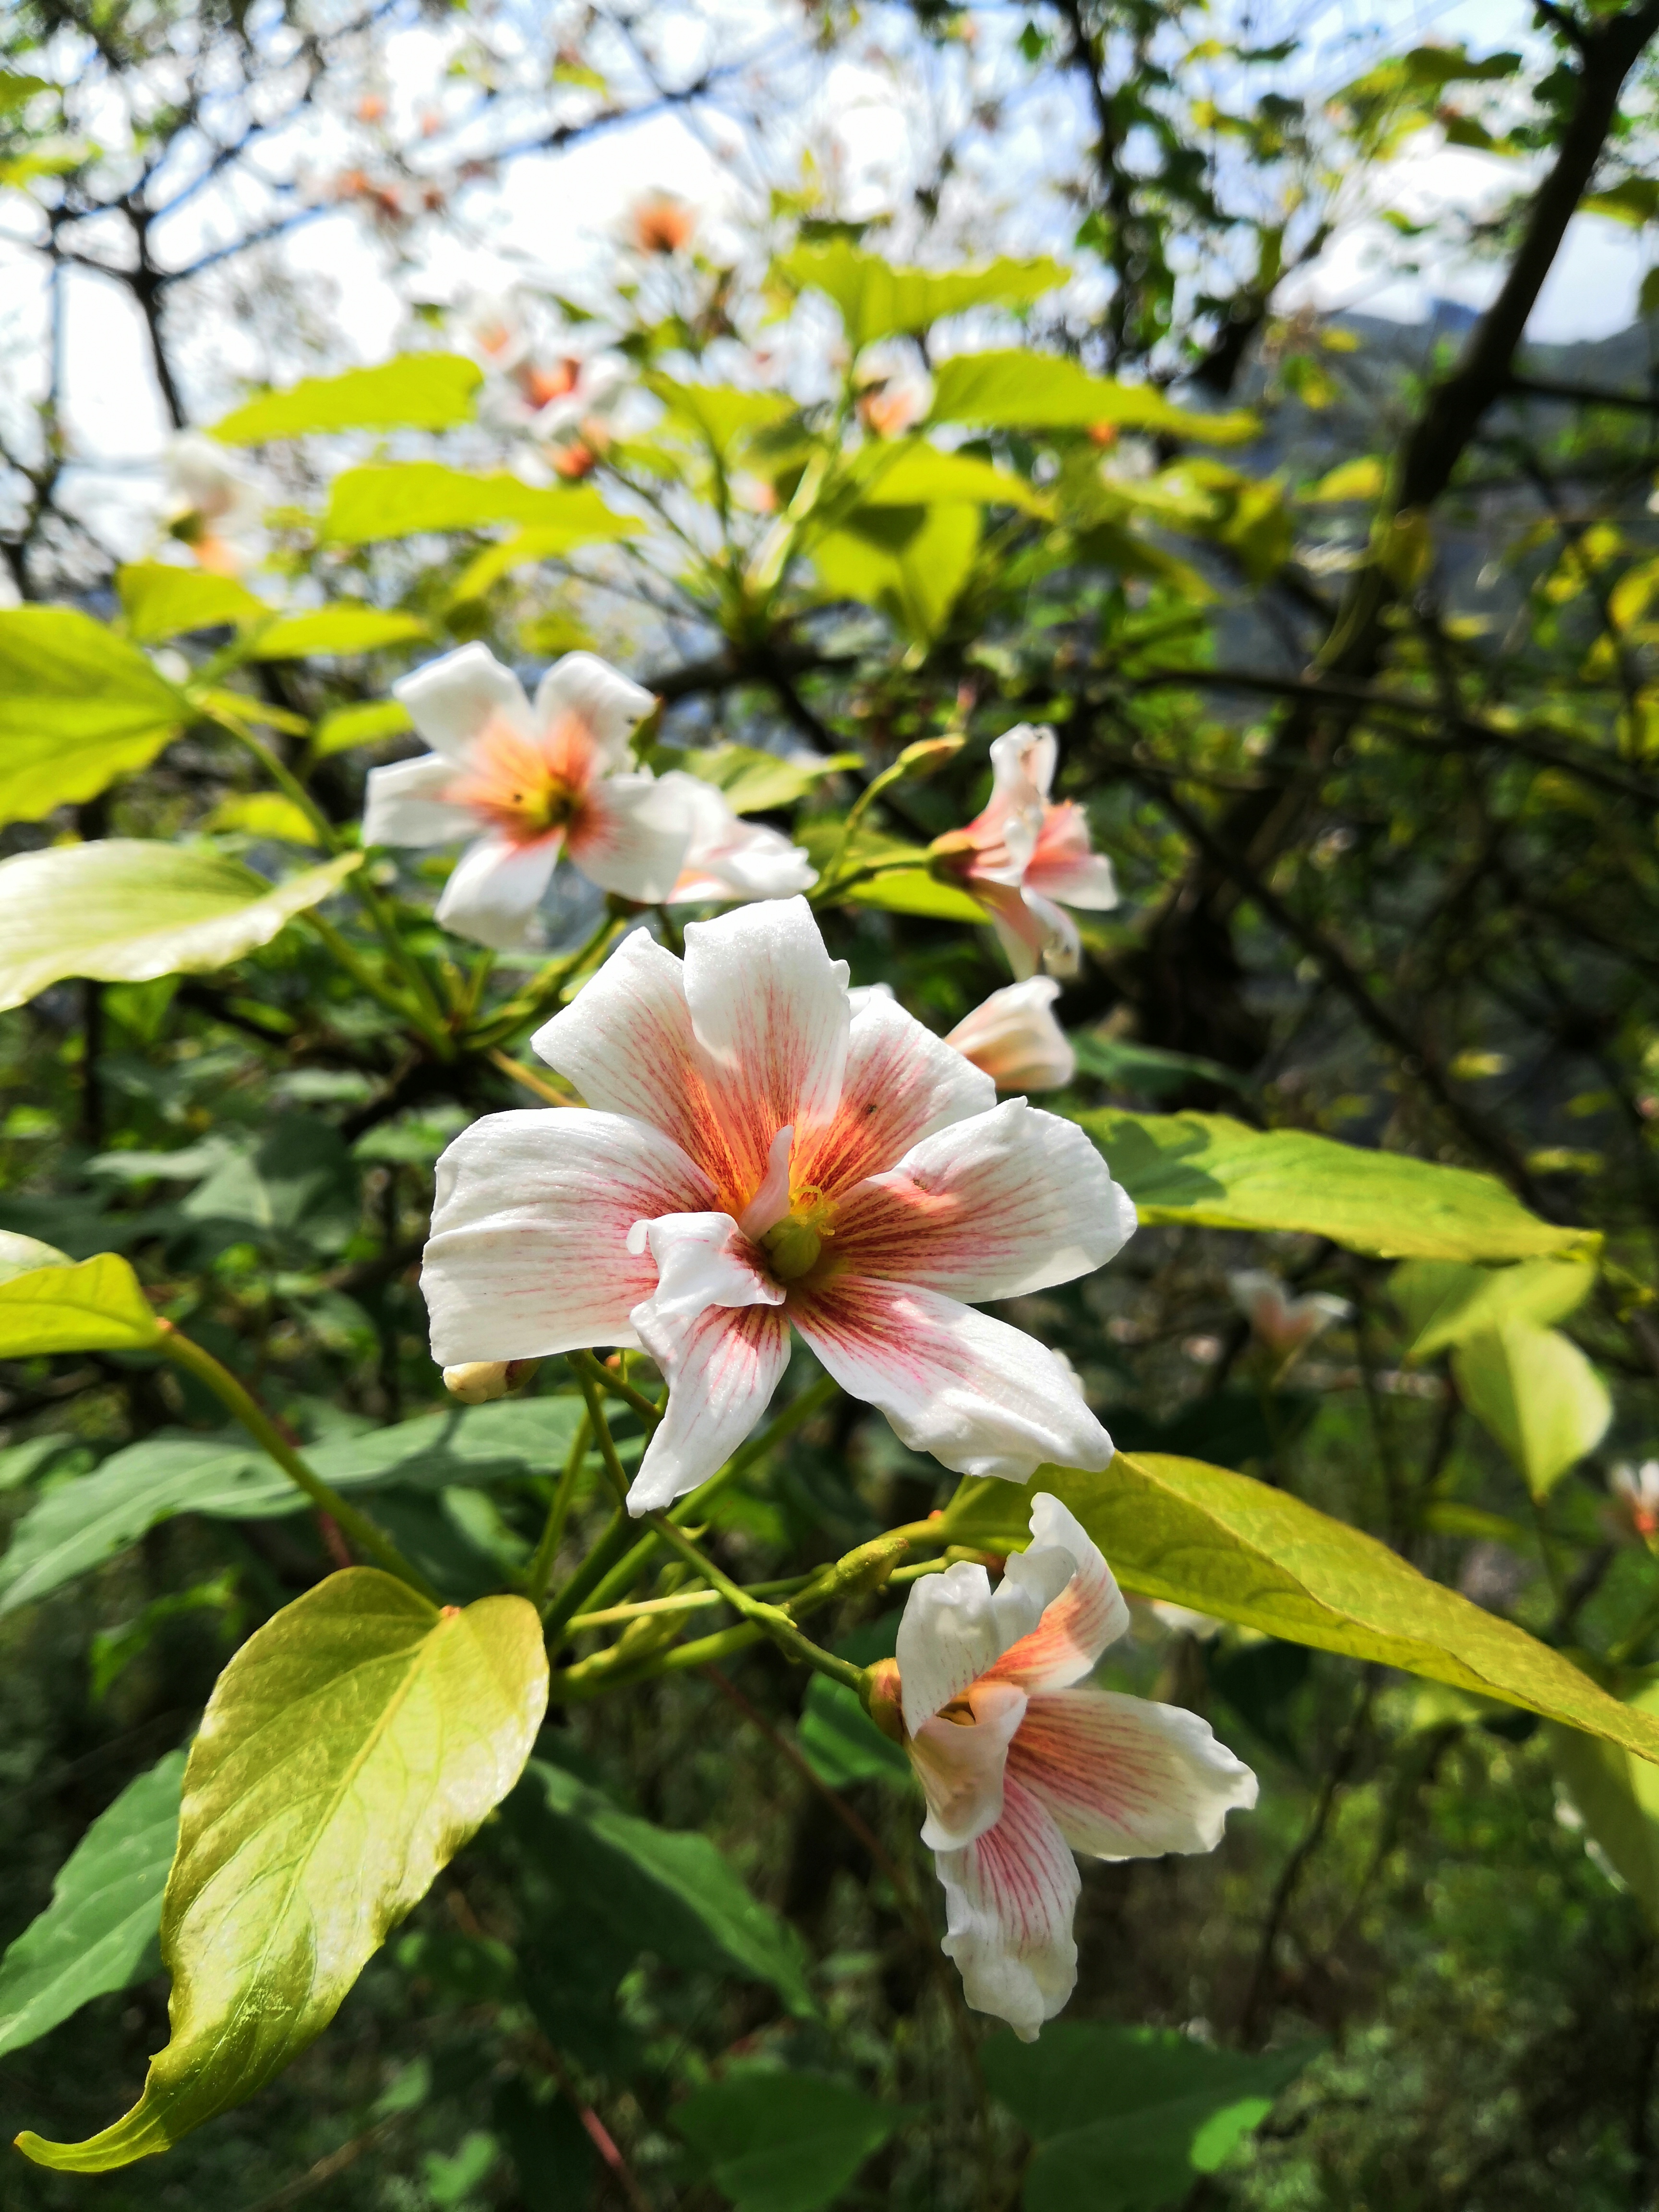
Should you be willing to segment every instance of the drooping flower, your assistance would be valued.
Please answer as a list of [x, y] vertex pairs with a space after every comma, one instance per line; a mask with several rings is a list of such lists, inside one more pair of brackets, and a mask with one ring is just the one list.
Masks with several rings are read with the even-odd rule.
[[1620, 1541], [1641, 1543], [1652, 1549], [1659, 1549], [1659, 1460], [1650, 1460], [1637, 1467], [1624, 1462], [1611, 1470], [1608, 1499], [1601, 1514], [1605, 1526]]
[[1237, 1308], [1249, 1319], [1253, 1333], [1276, 1365], [1285, 1366], [1322, 1333], [1352, 1313], [1351, 1302], [1329, 1293], [1311, 1293], [1297, 1297], [1291, 1295], [1280, 1279], [1267, 1270], [1250, 1269], [1234, 1272], [1227, 1279]]
[[903, 1742], [927, 1801], [922, 1839], [932, 1848], [948, 1905], [945, 1951], [959, 1966], [969, 2005], [1006, 2021], [1026, 2042], [1065, 2006], [1077, 1979], [1073, 1917], [1081, 1884], [1073, 1853], [1108, 1859], [1211, 1851], [1220, 1841], [1227, 1811], [1255, 1805], [1257, 1780], [1198, 1717], [1183, 1709], [1085, 1686], [1102, 1652], [1129, 1628], [1129, 1610], [1102, 1554], [1070, 1510], [1051, 1494], [1033, 1497], [1029, 1549], [1012, 1556], [994, 1589], [983, 1566], [960, 1561], [913, 1584], [898, 1632], [896, 1659], [878, 1674], [872, 1717]]
[[692, 826], [681, 873], [668, 897], [669, 904], [710, 903], [786, 897], [810, 889], [818, 878], [806, 853], [778, 831], [739, 817], [716, 787], [682, 771], [672, 771], [662, 780], [680, 793]]
[[936, 841], [931, 850], [935, 866], [955, 876], [987, 907], [1017, 978], [1030, 977], [1040, 964], [1062, 975], [1077, 973], [1082, 948], [1079, 933], [1066, 908], [1103, 911], [1118, 903], [1110, 862], [1092, 851], [1087, 818], [1075, 801], [1053, 802], [1048, 798], [1058, 759], [1054, 732], [1022, 725], [996, 739], [990, 747], [994, 783], [989, 804], [971, 823]]
[[993, 1078], [999, 1090], [1025, 1092], [1065, 1086], [1076, 1076], [1076, 1055], [1052, 1010], [1060, 986], [1049, 978], [1034, 977], [996, 991], [946, 1034], [945, 1041]]
[[785, 1368], [792, 1323], [842, 1387], [883, 1410], [903, 1443], [958, 1472], [1025, 1480], [1045, 1460], [1098, 1470], [1110, 1461], [1111, 1442], [1053, 1355], [1030, 1336], [971, 1306], [1071, 1280], [1109, 1259], [1134, 1227], [1133, 1209], [1081, 1130], [1014, 1099], [996, 1106], [993, 1082], [888, 999], [873, 996], [851, 1014], [845, 963], [831, 960], [804, 900], [768, 902], [687, 928], [684, 962], [636, 932], [534, 1040], [535, 1050], [586, 1097], [586, 1109], [489, 1115], [460, 1135], [442, 1156], [422, 1279], [440, 1364], [530, 1358], [594, 1346], [643, 1346], [668, 1378], [670, 1398], [629, 1496], [635, 1512], [661, 1507], [714, 1472], [757, 1424]]
[[501, 949], [522, 945], [561, 854], [599, 888], [646, 903], [666, 897], [680, 873], [693, 824], [682, 793], [629, 763], [629, 735], [653, 704], [653, 696], [588, 653], [568, 653], [545, 673], [532, 706], [516, 677], [475, 641], [422, 666], [393, 687], [431, 752], [369, 772], [363, 842], [422, 847], [472, 837], [452, 874], [436, 910], [439, 921], [481, 944]]
[[181, 432], [169, 441], [165, 455], [166, 473], [172, 500], [167, 526], [169, 535], [189, 548], [201, 568], [221, 575], [235, 576], [258, 560], [265, 495], [258, 480], [237, 465], [231, 453], [216, 440], [201, 432]]

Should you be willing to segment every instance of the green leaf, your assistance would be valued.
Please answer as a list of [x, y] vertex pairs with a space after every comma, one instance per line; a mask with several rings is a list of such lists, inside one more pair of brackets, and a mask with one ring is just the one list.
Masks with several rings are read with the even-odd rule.
[[40, 1266], [0, 1279], [0, 1358], [18, 1358], [75, 1351], [149, 1348], [158, 1340], [161, 1333], [155, 1316], [129, 1263], [114, 1254], [103, 1254], [80, 1263]]
[[829, 776], [846, 769], [860, 769], [866, 765], [861, 756], [850, 751], [817, 757], [800, 753], [788, 758], [737, 743], [726, 743], [709, 749], [681, 752], [662, 748], [664, 765], [681, 769], [721, 790], [733, 811], [739, 815], [790, 807]]
[[544, 545], [562, 535], [560, 550], [632, 534], [641, 527], [635, 520], [613, 514], [591, 485], [538, 489], [508, 473], [474, 476], [436, 463], [420, 462], [351, 468], [334, 479], [323, 527], [324, 538], [336, 544], [360, 544], [403, 538], [419, 533], [474, 530], [501, 522], [520, 523], [545, 533]]
[[565, 1860], [581, 1869], [581, 1910], [605, 1914], [607, 1898], [622, 1907], [631, 1935], [632, 1952], [657, 1948], [685, 1955], [685, 1930], [695, 1930], [710, 1962], [774, 1987], [792, 2014], [811, 2018], [817, 2011], [805, 1978], [805, 1958], [796, 1932], [754, 1898], [711, 1839], [697, 1832], [668, 1830], [622, 1810], [601, 1792], [561, 1767], [537, 1760], [528, 1770], [519, 1809], [550, 1865]]
[[1520, 1470], [1534, 1499], [1544, 1498], [1563, 1474], [1601, 1441], [1612, 1419], [1612, 1402], [1606, 1387], [1576, 1343], [1559, 1332], [1518, 1320], [1462, 1340], [1453, 1356], [1453, 1372], [1461, 1397]]
[[212, 434], [228, 444], [252, 445], [317, 433], [404, 428], [438, 430], [472, 421], [483, 373], [477, 364], [459, 356], [432, 353], [398, 356], [379, 367], [349, 371], [328, 378], [306, 379], [289, 389], [254, 398], [232, 411], [214, 426]]
[[149, 562], [124, 565], [115, 574], [126, 630], [137, 641], [148, 642], [225, 624], [239, 625], [266, 619], [271, 612], [267, 604], [232, 578], [212, 574], [200, 569]]
[[[179, 1435], [149, 1438], [112, 1455], [94, 1472], [46, 1492], [19, 1522], [0, 1566], [0, 1617], [39, 1600], [138, 1542], [149, 1529], [182, 1512], [238, 1521], [276, 1517], [307, 1510], [307, 1499], [261, 1450], [238, 1439]], [[329, 1486], [347, 1494], [386, 1489], [428, 1492], [525, 1479], [560, 1465], [574, 1437], [580, 1407], [574, 1399], [544, 1399], [449, 1410], [307, 1449], [307, 1462]]]
[[824, 245], [798, 246], [775, 262], [775, 271], [797, 290], [817, 289], [830, 297], [840, 311], [849, 342], [856, 350], [885, 336], [921, 333], [944, 318], [982, 304], [1026, 307], [1068, 280], [1069, 272], [1060, 263], [1047, 258], [1026, 261], [1001, 258], [981, 268], [938, 272], [894, 264], [839, 239]]
[[104, 2132], [74, 2146], [23, 2133], [17, 2146], [39, 2164], [70, 2172], [106, 2172], [159, 2151], [259, 2089], [324, 2029], [374, 1951], [519, 1778], [546, 1707], [547, 1669], [539, 1619], [526, 1600], [504, 1595], [440, 1612], [403, 1583], [374, 1569], [355, 1568], [333, 1575], [277, 1614], [241, 1647], [219, 1679], [188, 1759], [179, 1845], [161, 1913], [161, 1959], [173, 1976], [168, 2045], [152, 2063], [140, 2102]]
[[70, 1256], [55, 1247], [28, 1236], [12, 1231], [0, 1231], [0, 1285], [12, 1278], [42, 1268], [70, 1266]]
[[1255, 437], [1260, 428], [1258, 418], [1243, 410], [1210, 415], [1177, 407], [1151, 386], [1127, 385], [1096, 376], [1070, 359], [1019, 349], [957, 356], [939, 366], [930, 420], [1012, 428], [1087, 428], [1100, 425], [1158, 433], [1214, 444], [1237, 444]]
[[406, 708], [398, 700], [383, 700], [341, 708], [330, 713], [318, 724], [311, 745], [311, 758], [319, 760], [361, 744], [377, 742], [410, 731], [413, 726]]
[[[1558, 1775], [1589, 1834], [1641, 1905], [1650, 1923], [1659, 1929], [1659, 1771], [1643, 1759], [1632, 1759], [1623, 1748], [1572, 1729], [1553, 1727], [1547, 1731], [1551, 1756]], [[1659, 1717], [1659, 1682], [1648, 1684], [1629, 1700], [1632, 1708]]]
[[239, 863], [210, 851], [157, 841], [108, 840], [21, 854], [0, 862], [0, 899], [7, 915], [6, 939], [0, 950], [0, 1010], [22, 1004], [59, 980], [73, 975], [116, 981], [140, 981], [170, 974], [211, 972], [270, 941], [294, 915], [325, 900], [362, 859], [354, 851], [274, 885]]
[[1366, 456], [1340, 464], [1320, 477], [1300, 495], [1304, 503], [1328, 503], [1357, 501], [1372, 501], [1381, 497], [1386, 484], [1385, 463], [1377, 456]]
[[248, 659], [270, 660], [365, 653], [430, 636], [428, 626], [418, 617], [409, 614], [357, 605], [338, 605], [275, 620], [248, 639], [244, 649]]
[[179, 1749], [131, 1783], [88, 1829], [57, 1876], [50, 1903], [0, 1958], [0, 2057], [34, 2041], [96, 1996], [121, 1990], [149, 1977], [159, 1966], [157, 1939], [163, 1893], [175, 1849], [185, 1752]]
[[1182, 1223], [1240, 1230], [1292, 1230], [1324, 1236], [1348, 1249], [1383, 1256], [1503, 1261], [1551, 1254], [1593, 1254], [1600, 1241], [1594, 1232], [1547, 1224], [1528, 1212], [1498, 1181], [1475, 1171], [1350, 1146], [1298, 1130], [1255, 1131], [1228, 1117], [1194, 1114], [1153, 1116], [1106, 1107], [1077, 1115], [1148, 1223]]
[[1417, 1571], [1385, 1545], [1283, 1492], [1243, 1475], [1184, 1458], [1119, 1452], [1103, 1474], [1041, 1468], [1027, 1490], [993, 1480], [963, 1483], [946, 1513], [950, 1541], [999, 1551], [1024, 1547], [1031, 1492], [1052, 1492], [1079, 1517], [1126, 1588], [1298, 1643], [1370, 1660], [1518, 1706], [1623, 1745], [1640, 1756], [1659, 1761], [1659, 1723], [1619, 1704], [1560, 1654]]
[[1514, 1321], [1546, 1328], [1576, 1311], [1595, 1285], [1595, 1269], [1583, 1265], [1541, 1259], [1495, 1270], [1449, 1261], [1408, 1261], [1395, 1270], [1389, 1279], [1389, 1293], [1406, 1318], [1410, 1340], [1403, 1358], [1410, 1364]]
[[68, 609], [28, 606], [0, 611], [0, 823], [42, 818], [58, 806], [94, 799], [118, 776], [145, 767], [192, 715], [188, 702], [132, 643], [84, 613]]
[[815, 541], [811, 550], [823, 597], [854, 599], [879, 611], [904, 634], [922, 643], [931, 642], [943, 630], [957, 598], [971, 571], [979, 541], [980, 515], [976, 506], [943, 503], [933, 507], [866, 507], [856, 510], [842, 526]]
[[724, 463], [732, 460], [758, 433], [773, 428], [798, 413], [796, 403], [785, 394], [717, 386], [687, 384], [656, 373], [643, 380], [650, 390], [666, 404], [668, 422], [695, 434]]
[[939, 501], [1013, 506], [1036, 516], [1053, 516], [1053, 497], [1014, 472], [971, 454], [941, 450], [920, 439], [894, 447], [871, 445], [863, 450], [868, 482], [861, 484], [860, 499], [866, 507], [929, 506]]
[[0, 73], [0, 112], [21, 106], [39, 92], [57, 89], [48, 80], [32, 75], [8, 71]]
[[1028, 2045], [1000, 2035], [987, 2045], [982, 2057], [988, 2084], [1037, 2143], [1023, 2192], [1027, 2212], [1146, 2212], [1185, 2199], [1200, 2175], [1216, 2171], [1237, 2144], [1267, 2115], [1278, 2096], [1316, 2053], [1316, 2045], [1261, 2056], [1212, 2050], [1173, 2030], [1061, 2021], [1047, 2027], [1040, 2040]]
[[739, 2212], [822, 2212], [851, 2185], [861, 2166], [914, 2112], [914, 2108], [880, 2105], [850, 2086], [815, 2075], [756, 2068], [698, 2091], [673, 2108], [673, 2124], [702, 2159], [715, 2185]]
[[1073, 1036], [1072, 1041], [1079, 1068], [1112, 1085], [1154, 1097], [1187, 1087], [1195, 1080], [1218, 1085], [1241, 1094], [1248, 1094], [1253, 1087], [1249, 1079], [1238, 1071], [1200, 1057], [1176, 1053], [1087, 1030]]
[[860, 1781], [879, 1778], [908, 1781], [910, 1764], [903, 1750], [876, 1729], [851, 1686], [815, 1673], [809, 1680], [802, 1716], [796, 1730], [798, 1746], [814, 1773], [831, 1788], [838, 1790]]

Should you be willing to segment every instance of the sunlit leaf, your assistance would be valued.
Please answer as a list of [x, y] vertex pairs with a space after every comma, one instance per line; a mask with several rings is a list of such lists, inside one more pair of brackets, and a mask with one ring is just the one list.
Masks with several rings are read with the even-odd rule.
[[60, 805], [91, 799], [120, 775], [144, 768], [192, 714], [188, 702], [134, 644], [84, 613], [67, 608], [27, 606], [0, 611], [0, 823], [40, 819]]
[[348, 469], [334, 479], [322, 532], [330, 542], [356, 544], [403, 538], [419, 533], [473, 530], [503, 522], [519, 523], [545, 533], [544, 544], [562, 532], [565, 548], [627, 536], [641, 527], [635, 520], [611, 513], [591, 485], [538, 489], [504, 471], [478, 477], [429, 461]]
[[339, 605], [276, 620], [258, 630], [245, 647], [250, 658], [266, 660], [364, 653], [430, 637], [426, 623], [410, 614], [363, 606]]
[[295, 801], [277, 792], [231, 793], [220, 800], [204, 826], [209, 832], [234, 831], [258, 839], [285, 842], [313, 848], [319, 845], [319, 832], [309, 814]]
[[316, 433], [404, 428], [438, 430], [471, 421], [483, 373], [475, 363], [459, 356], [432, 353], [399, 356], [374, 368], [348, 371], [331, 377], [307, 379], [285, 391], [265, 394], [234, 409], [213, 427], [213, 435], [229, 444], [251, 445]]
[[268, 605], [234, 579], [198, 569], [145, 561], [124, 566], [115, 574], [127, 634], [140, 642], [150, 642], [204, 629], [265, 620], [271, 611]]
[[187, 1764], [179, 1844], [161, 1916], [161, 1959], [173, 1977], [169, 2044], [153, 2061], [140, 2102], [112, 2126], [80, 2144], [53, 2143], [26, 2132], [17, 2144], [35, 2162], [69, 2172], [104, 2172], [156, 2152], [252, 2094], [322, 2032], [374, 1951], [518, 1778], [545, 1710], [548, 1674], [539, 1620], [526, 1601], [507, 1595], [440, 1612], [405, 1585], [374, 1569], [355, 1568], [331, 1576], [276, 1615], [238, 1650], [216, 1686]]
[[1449, 1261], [1407, 1261], [1392, 1273], [1389, 1291], [1406, 1320], [1410, 1340], [1404, 1358], [1413, 1364], [1514, 1321], [1542, 1328], [1566, 1318], [1580, 1306], [1595, 1285], [1595, 1268], [1575, 1262], [1540, 1259], [1496, 1270]]
[[160, 1963], [157, 1940], [164, 1888], [175, 1850], [185, 1752], [179, 1749], [131, 1782], [90, 1826], [57, 1876], [50, 1903], [0, 1958], [0, 2057], [36, 2040], [94, 1996], [125, 1988], [156, 1972]]
[[673, 2125], [699, 2154], [714, 2184], [738, 2212], [821, 2212], [842, 2195], [864, 2164], [915, 2112], [909, 2107], [878, 2104], [852, 2086], [818, 2075], [770, 2069], [745, 2070], [694, 2093], [673, 2108]]
[[374, 743], [409, 732], [413, 726], [407, 709], [396, 699], [368, 702], [332, 710], [318, 724], [310, 750], [313, 759], [323, 759], [361, 744]]
[[980, 513], [975, 505], [942, 503], [933, 507], [872, 507], [856, 509], [839, 528], [814, 541], [811, 550], [823, 597], [854, 599], [883, 613], [902, 632], [922, 644], [932, 641], [944, 629], [954, 604], [972, 568], [980, 536]]
[[1127, 1588], [1297, 1643], [1382, 1663], [1523, 1708], [1620, 1744], [1659, 1762], [1659, 1722], [1620, 1704], [1556, 1650], [1421, 1574], [1382, 1542], [1249, 1477], [1188, 1459], [1119, 1452], [1103, 1474], [1041, 1468], [1026, 1489], [996, 1480], [964, 1483], [947, 1512], [950, 1540], [996, 1550], [1021, 1549], [1028, 1540], [1030, 1492], [1051, 1491], [1078, 1516]]
[[872, 446], [864, 449], [864, 467], [855, 477], [861, 502], [866, 506], [928, 506], [939, 501], [1013, 506], [1036, 516], [1048, 517], [1054, 513], [1053, 497], [1014, 472], [972, 454], [943, 451], [921, 440], [908, 440], [894, 447]]
[[[1659, 1770], [1615, 1745], [1569, 1729], [1552, 1727], [1548, 1731], [1551, 1756], [1558, 1775], [1589, 1834], [1641, 1905], [1650, 1923], [1659, 1929]], [[1632, 1709], [1659, 1717], [1659, 1681], [1647, 1685], [1628, 1701]]]
[[160, 1335], [154, 1314], [128, 1261], [107, 1252], [77, 1264], [46, 1265], [0, 1277], [0, 1358], [18, 1358], [76, 1351], [148, 1348]]
[[42, 1241], [16, 1232], [0, 1231], [0, 1285], [19, 1275], [52, 1267], [69, 1267], [71, 1263], [70, 1255]]
[[681, 753], [661, 748], [664, 764], [682, 769], [720, 789], [735, 813], [741, 814], [787, 808], [833, 774], [866, 766], [861, 756], [849, 751], [820, 757], [801, 752], [786, 757], [733, 742]]
[[841, 239], [825, 244], [799, 246], [774, 264], [776, 273], [797, 290], [817, 289], [830, 297], [838, 307], [850, 343], [856, 349], [889, 335], [921, 333], [942, 319], [981, 305], [1027, 306], [1067, 281], [1070, 272], [1059, 262], [1047, 258], [1024, 261], [1003, 258], [983, 267], [938, 272], [893, 264]]
[[1611, 1421], [1613, 1407], [1607, 1389], [1577, 1344], [1558, 1331], [1516, 1320], [1461, 1340], [1453, 1356], [1453, 1374], [1464, 1402], [1512, 1460], [1535, 1498], [1543, 1498], [1566, 1471], [1599, 1443]]
[[0, 951], [0, 1009], [21, 1004], [65, 976], [134, 982], [177, 972], [210, 972], [269, 942], [294, 915], [325, 900], [361, 861], [361, 854], [349, 853], [275, 886], [237, 862], [208, 850], [157, 841], [108, 840], [21, 854], [0, 862], [0, 896], [8, 923]]
[[1257, 417], [1242, 410], [1212, 415], [1176, 406], [1151, 386], [1124, 384], [1095, 375], [1069, 358], [1018, 350], [1001, 350], [956, 356], [940, 364], [936, 374], [932, 420], [1013, 428], [1089, 428], [1098, 425], [1164, 434], [1203, 442], [1236, 444], [1255, 436], [1260, 427]]
[[1531, 1213], [1496, 1179], [1472, 1170], [1347, 1145], [1298, 1130], [1257, 1131], [1228, 1117], [1196, 1114], [1155, 1116], [1106, 1107], [1076, 1116], [1100, 1147], [1146, 1223], [1175, 1222], [1243, 1230], [1297, 1231], [1323, 1236], [1352, 1249], [1382, 1256], [1504, 1261], [1552, 1254], [1593, 1254], [1600, 1241], [1593, 1232], [1546, 1223]]
[[665, 403], [669, 422], [693, 433], [724, 461], [732, 459], [757, 434], [775, 427], [797, 413], [797, 404], [786, 394], [717, 386], [688, 384], [659, 374], [646, 378], [647, 387]]

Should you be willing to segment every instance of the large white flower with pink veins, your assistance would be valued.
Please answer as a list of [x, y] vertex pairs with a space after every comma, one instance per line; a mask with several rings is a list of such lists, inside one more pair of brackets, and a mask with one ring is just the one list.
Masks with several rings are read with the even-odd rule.
[[962, 1473], [1024, 1480], [1044, 1462], [1103, 1469], [1113, 1447], [1065, 1367], [1033, 1338], [971, 1306], [1063, 1283], [1109, 1260], [1135, 1226], [1133, 1208], [1080, 1129], [1015, 1099], [996, 1105], [994, 1082], [884, 996], [849, 1009], [846, 963], [831, 959], [804, 900], [760, 903], [687, 928], [684, 962], [636, 932], [534, 1040], [536, 1051], [584, 1094], [588, 1109], [505, 1113], [480, 1120], [443, 1154], [422, 1276], [434, 1357], [444, 1368], [605, 1346], [644, 1347], [667, 1378], [670, 1401], [629, 1497], [635, 1513], [659, 1508], [713, 1474], [757, 1425], [786, 1367], [792, 1323], [845, 1390], [881, 1408], [904, 1443]]
[[655, 902], [673, 890], [694, 825], [681, 793], [630, 764], [629, 734], [654, 703], [652, 695], [589, 653], [569, 653], [546, 672], [531, 703], [517, 678], [476, 641], [428, 664], [393, 686], [430, 753], [370, 771], [363, 833], [365, 845], [428, 846], [471, 837], [435, 909], [440, 922], [483, 945], [503, 950], [522, 945], [561, 854], [599, 888], [641, 902]]
[[962, 1561], [913, 1584], [896, 1639], [896, 1684], [888, 1662], [872, 1712], [903, 1741], [928, 1804], [921, 1838], [933, 1850], [948, 1905], [945, 1950], [957, 1964], [969, 2005], [1005, 2020], [1028, 2042], [1066, 2002], [1077, 1978], [1073, 1918], [1081, 1885], [1073, 1853], [1107, 1859], [1211, 1851], [1220, 1840], [1227, 1811], [1255, 1804], [1257, 1779], [1191, 1711], [1085, 1685], [1103, 1650], [1129, 1628], [1129, 1611], [1103, 1557], [1072, 1513], [1053, 1495], [1032, 1498], [1030, 1547], [1012, 1556], [994, 1589], [983, 1566]]
[[935, 865], [957, 876], [971, 894], [985, 904], [1017, 977], [1030, 977], [1040, 965], [1063, 975], [1078, 972], [1081, 936], [1066, 908], [1100, 911], [1116, 906], [1118, 896], [1109, 860], [1091, 850], [1088, 818], [1076, 802], [1049, 800], [1057, 761], [1057, 741], [1049, 729], [1022, 725], [994, 740], [990, 749], [994, 781], [990, 802], [972, 823], [937, 841], [932, 849]]

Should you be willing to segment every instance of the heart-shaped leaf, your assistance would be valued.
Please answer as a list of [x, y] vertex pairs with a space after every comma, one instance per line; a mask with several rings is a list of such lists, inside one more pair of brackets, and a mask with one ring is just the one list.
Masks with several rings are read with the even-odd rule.
[[[129, 1263], [115, 1254], [102, 1254], [78, 1264], [39, 1265], [8, 1276], [0, 1252], [0, 1358], [15, 1358], [75, 1351], [149, 1348], [159, 1340], [159, 1324]], [[33, 1244], [34, 1240], [7, 1237], [6, 1243]], [[49, 1254], [51, 1247], [36, 1246], [38, 1251]]]

